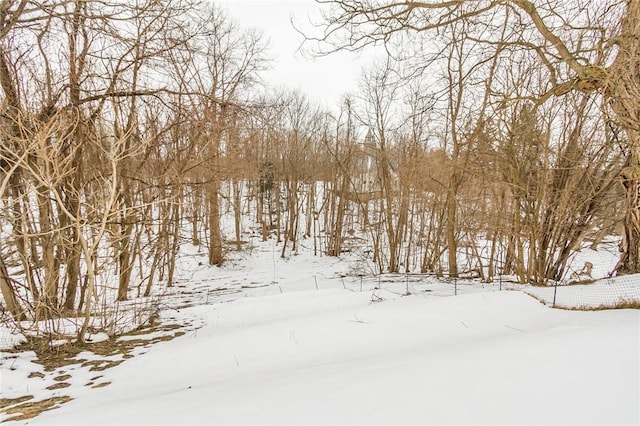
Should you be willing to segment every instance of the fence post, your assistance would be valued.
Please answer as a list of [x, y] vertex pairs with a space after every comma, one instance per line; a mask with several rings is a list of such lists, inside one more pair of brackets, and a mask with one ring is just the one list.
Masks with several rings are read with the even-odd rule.
[[555, 308], [556, 302], [557, 289], [558, 285], [558, 281], [556, 279], [554, 286], [554, 292], [553, 299], [552, 308]]
[[409, 278], [408, 278], [409, 276], [407, 271], [406, 278], [406, 290], [405, 295], [409, 295], [410, 294], [409, 291]]
[[454, 295], [457, 296], [457, 277], [454, 276]]

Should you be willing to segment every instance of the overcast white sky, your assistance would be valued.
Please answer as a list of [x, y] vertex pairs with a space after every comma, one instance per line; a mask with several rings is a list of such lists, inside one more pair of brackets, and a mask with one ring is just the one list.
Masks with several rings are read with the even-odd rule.
[[318, 17], [320, 5], [311, 0], [214, 0], [226, 10], [228, 14], [243, 27], [252, 27], [263, 31], [265, 37], [270, 40], [271, 51], [269, 56], [274, 57], [273, 69], [264, 74], [264, 81], [271, 85], [297, 88], [308, 94], [310, 99], [332, 109], [337, 108], [343, 94], [355, 91], [362, 66], [370, 62], [370, 55], [359, 55], [346, 52], [337, 53], [321, 58], [309, 59], [296, 52], [302, 41], [302, 36], [294, 30], [290, 22], [292, 18], [301, 28], [308, 27], [309, 18]]

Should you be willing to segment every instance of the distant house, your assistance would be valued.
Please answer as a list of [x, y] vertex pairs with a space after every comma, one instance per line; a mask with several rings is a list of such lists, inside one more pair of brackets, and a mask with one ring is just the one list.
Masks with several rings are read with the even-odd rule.
[[[377, 199], [382, 197], [382, 189], [380, 179], [380, 174], [378, 169], [380, 162], [380, 158], [381, 152], [373, 131], [369, 129], [362, 143], [358, 144], [358, 149], [355, 160], [355, 172], [353, 178], [353, 185], [352, 191], [358, 194], [361, 201], [367, 200]], [[393, 179], [398, 179], [397, 172], [391, 163], [391, 170], [388, 171]]]

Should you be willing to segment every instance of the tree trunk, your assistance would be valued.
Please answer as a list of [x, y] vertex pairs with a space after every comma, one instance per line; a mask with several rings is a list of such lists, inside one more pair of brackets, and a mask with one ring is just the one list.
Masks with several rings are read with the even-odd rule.
[[[74, 311], [78, 285], [80, 281], [80, 258], [81, 254], [80, 249], [77, 245], [72, 245], [67, 248], [67, 285], [64, 304], [64, 309], [70, 311]], [[69, 233], [73, 239], [71, 241], [77, 241], [77, 231], [75, 228], [71, 228]]]
[[625, 215], [621, 258], [616, 268], [617, 272], [623, 274], [640, 272], [640, 2], [636, 0], [627, 0], [627, 9], [622, 21], [620, 36], [616, 38], [618, 52], [615, 60], [607, 71], [604, 94], [615, 114], [618, 122], [626, 131], [628, 139], [628, 146], [626, 167], [622, 170], [621, 179], [626, 195], [626, 211]]
[[388, 242], [389, 256], [388, 272], [393, 273], [397, 273], [399, 269], [398, 266], [398, 258], [399, 248], [398, 235], [396, 232], [396, 224], [394, 220], [394, 201], [393, 184], [390, 170], [391, 166], [386, 148], [384, 133], [380, 131], [380, 145], [377, 160], [378, 177], [383, 194], [384, 206], [384, 218], [386, 225], [386, 230]]
[[305, 221], [306, 219], [305, 228], [305, 232], [304, 236], [308, 239], [311, 235], [311, 232], [313, 215], [315, 208], [315, 184], [314, 180], [309, 186], [306, 207], [306, 214]]
[[198, 182], [193, 187], [193, 192], [194, 202], [192, 207], [193, 211], [192, 218], [192, 244], [196, 246], [200, 246], [200, 228], [199, 230], [200, 222], [200, 211], [202, 204], [202, 191]]
[[7, 309], [16, 321], [21, 321], [25, 319], [24, 313], [20, 307], [6, 267], [3, 260], [0, 256], [0, 291], [3, 297]]
[[[134, 254], [132, 248], [132, 234], [134, 225], [135, 217], [129, 213], [129, 207], [131, 204], [127, 201], [123, 200], [124, 212], [119, 219], [121, 222], [119, 226], [119, 240], [116, 244], [118, 248], [119, 282], [117, 300], [122, 301], [127, 300], [132, 268], [134, 263]], [[122, 197], [126, 199], [129, 197]]]
[[241, 202], [242, 182], [234, 179], [231, 183], [233, 191], [234, 224], [235, 226], [236, 248], [237, 252], [242, 250], [242, 207]]
[[44, 314], [48, 319], [59, 315], [58, 309], [58, 292], [60, 271], [59, 270], [59, 261], [55, 254], [55, 246], [54, 235], [56, 232], [52, 223], [52, 219], [53, 211], [49, 194], [45, 188], [40, 188], [37, 194], [40, 231], [41, 235], [39, 237], [42, 256], [42, 265], [44, 273], [44, 281], [43, 304], [39, 305], [40, 311], [37, 317], [41, 318]]
[[447, 217], [446, 236], [448, 252], [448, 261], [449, 277], [458, 277], [457, 262], [457, 250], [456, 227], [457, 205], [457, 186], [454, 182], [450, 187], [447, 199]]
[[348, 189], [349, 181], [346, 176], [342, 176], [340, 194], [336, 198], [336, 193], [332, 194], [333, 200], [338, 199], [335, 215], [336, 213], [335, 220], [333, 224], [333, 232], [331, 235], [330, 248], [328, 252], [329, 255], [339, 257], [342, 250], [343, 229], [345, 204], [345, 200]]
[[209, 193], [209, 241], [210, 245], [209, 250], [209, 264], [218, 266], [222, 265], [223, 261], [222, 239], [220, 227], [220, 221], [219, 192], [220, 184], [215, 178], [212, 183]]
[[626, 211], [625, 215], [621, 258], [616, 271], [621, 274], [636, 273], [640, 272], [640, 138], [630, 142], [632, 145], [628, 155], [627, 164], [622, 173], [622, 183], [625, 190], [626, 198]]
[[[168, 263], [167, 283], [167, 287], [173, 287], [175, 269], [177, 254], [179, 249], [180, 233], [180, 226], [182, 222], [180, 212], [180, 206], [177, 202], [173, 204], [171, 220], [172, 218], [173, 229], [171, 233], [171, 246], [168, 255], [169, 256]], [[182, 199], [183, 195], [183, 191], [180, 189], [179, 199]]]

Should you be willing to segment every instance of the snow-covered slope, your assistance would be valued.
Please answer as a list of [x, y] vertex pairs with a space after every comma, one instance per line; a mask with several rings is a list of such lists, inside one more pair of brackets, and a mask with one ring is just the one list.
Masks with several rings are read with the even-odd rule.
[[198, 424], [618, 424], [640, 424], [640, 312], [636, 310], [578, 312], [549, 309], [522, 292], [488, 292], [446, 298], [409, 296], [378, 290], [373, 304], [372, 293], [333, 289], [244, 298], [227, 303], [191, 307], [174, 314], [184, 319], [196, 318], [206, 325], [181, 337], [152, 346], [148, 351], [102, 373], [110, 385], [101, 389], [75, 388], [66, 392], [76, 399], [26, 422], [31, 425]]

